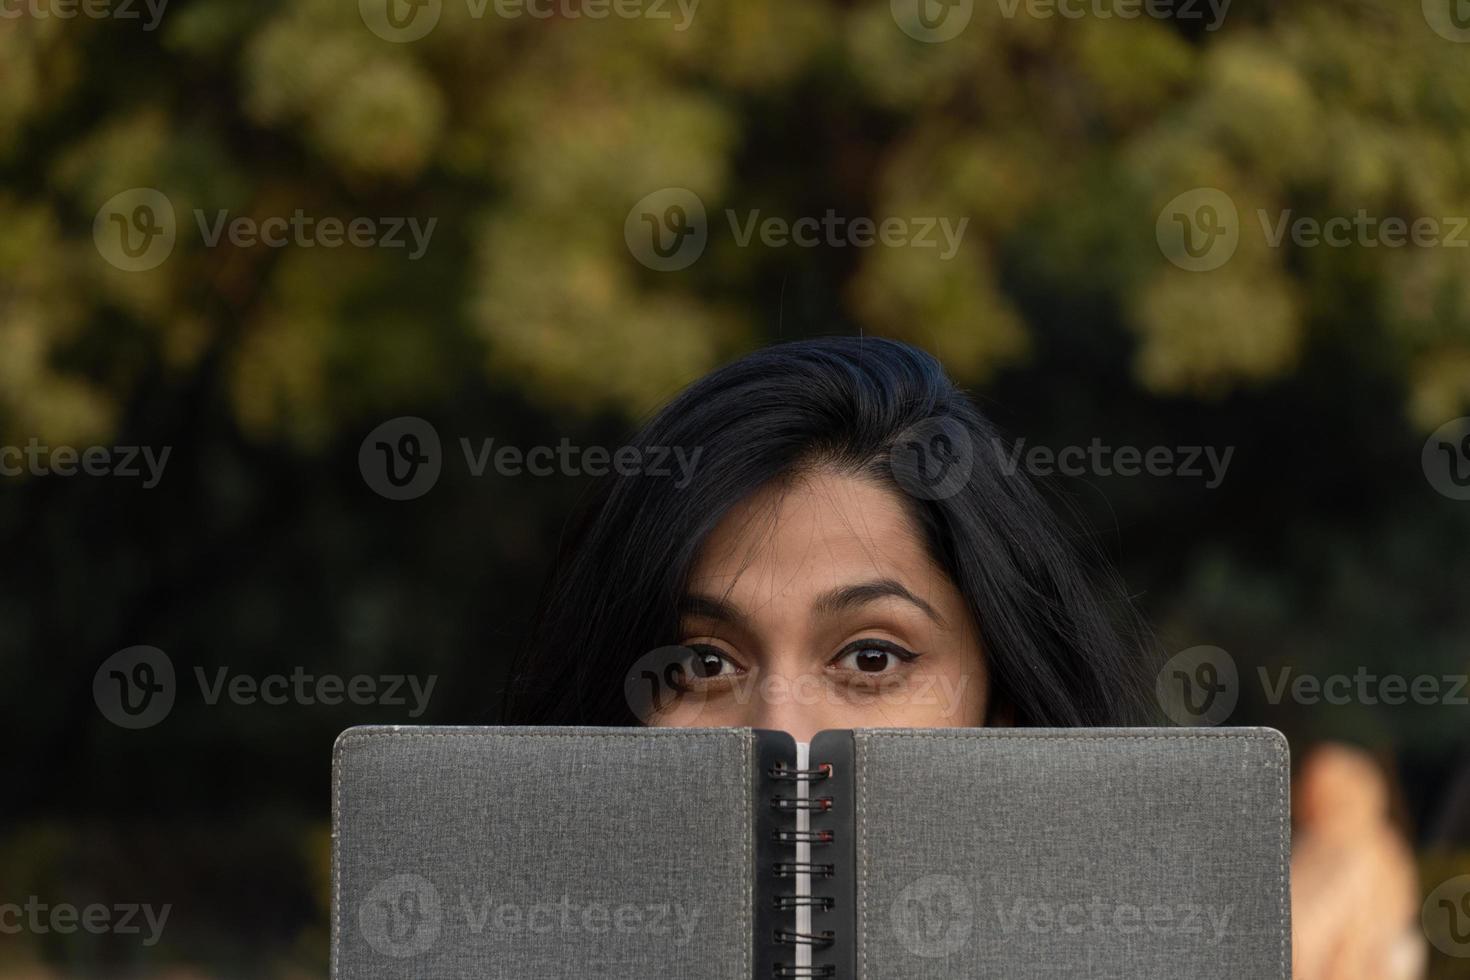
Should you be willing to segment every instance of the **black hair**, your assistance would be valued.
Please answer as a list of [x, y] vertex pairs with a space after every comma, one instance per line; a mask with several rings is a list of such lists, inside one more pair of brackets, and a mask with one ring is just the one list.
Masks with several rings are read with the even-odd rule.
[[[569, 527], [534, 619], [529, 642], [512, 671], [502, 719], [511, 724], [637, 725], [639, 721], [624, 698], [624, 678], [641, 656], [678, 641], [679, 602], [705, 539], [732, 507], [772, 482], [820, 465], [882, 479], [906, 500], [933, 558], [950, 575], [977, 623], [995, 700], [1016, 725], [1069, 727], [1141, 724], [1150, 718], [1140, 620], [1094, 549], [1081, 553], [1025, 472], [1007, 463], [998, 433], [931, 355], [904, 343], [870, 338], [826, 338], [781, 344], [756, 351], [696, 381], [653, 417], [629, 444], [701, 452], [687, 485], [669, 476], [608, 474], [593, 488]], [[968, 444], [973, 463], [963, 484], [944, 494], [910, 493], [895, 451], [922, 430]]]

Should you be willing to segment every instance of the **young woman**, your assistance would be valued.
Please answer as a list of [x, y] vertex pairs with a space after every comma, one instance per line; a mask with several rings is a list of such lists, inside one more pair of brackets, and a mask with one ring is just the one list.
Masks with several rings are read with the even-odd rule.
[[[781, 345], [756, 352], [696, 382], [649, 422], [630, 444], [681, 449], [696, 464], [684, 480], [648, 473], [611, 475], [594, 489], [564, 543], [506, 702], [505, 721], [526, 724], [745, 726], [789, 730], [800, 742], [827, 728], [1146, 725], [1159, 719], [1145, 634], [1115, 578], [1065, 530], [1021, 469], [1010, 465], [999, 435], [932, 357], [908, 345], [877, 339], [834, 338]], [[1306, 767], [1308, 806], [1332, 832], [1302, 829], [1296, 866], [1297, 980], [1413, 977], [1417, 945], [1403, 938], [1418, 902], [1405, 849], [1388, 827], [1374, 775], [1355, 757], [1337, 751]], [[644, 673], [669, 689], [637, 696]]]

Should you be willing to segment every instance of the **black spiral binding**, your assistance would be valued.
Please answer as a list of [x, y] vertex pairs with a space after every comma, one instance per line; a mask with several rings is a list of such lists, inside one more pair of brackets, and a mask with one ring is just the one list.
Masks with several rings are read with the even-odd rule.
[[[801, 874], [810, 874], [813, 880], [833, 877], [835, 865], [829, 862], [788, 860], [773, 862], [772, 871], [776, 878], [793, 878]], [[800, 810], [826, 814], [832, 810], [833, 798], [829, 796], [803, 798], [774, 795], [771, 801], [772, 809], [780, 813], [794, 814]], [[815, 949], [829, 947], [835, 943], [835, 933], [831, 930], [808, 933], [777, 927], [774, 937], [776, 943], [793, 947], [804, 945]], [[832, 766], [827, 764], [811, 769], [788, 768], [784, 763], [778, 762], [769, 768], [767, 774], [771, 780], [816, 783], [832, 777]], [[777, 828], [772, 835], [777, 843], [794, 847], [802, 842], [817, 847], [830, 846], [834, 841], [834, 832], [830, 830], [803, 831], [787, 828]], [[776, 910], [793, 911], [803, 907], [821, 911], [833, 909], [834, 897], [787, 893], [773, 896]], [[798, 966], [777, 962], [773, 968], [773, 976], [779, 978], [831, 978], [836, 976], [836, 968], [830, 965]]]

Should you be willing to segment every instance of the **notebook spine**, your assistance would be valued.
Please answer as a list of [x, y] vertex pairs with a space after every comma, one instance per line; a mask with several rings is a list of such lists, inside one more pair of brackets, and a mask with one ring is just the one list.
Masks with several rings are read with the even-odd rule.
[[852, 739], [851, 732], [821, 732], [810, 747], [799, 746], [785, 733], [758, 730], [754, 758], [752, 813], [755, 837], [754, 949], [753, 977], [762, 980], [811, 978], [855, 980], [854, 864]]
[[808, 769], [813, 778], [807, 783], [814, 806], [808, 810], [808, 831], [813, 837], [811, 863], [818, 866], [811, 879], [810, 935], [819, 939], [811, 945], [810, 972], [786, 975], [856, 980], [857, 950], [862, 938], [857, 934], [855, 909], [856, 845], [855, 769], [852, 731], [819, 732], [810, 744]]
[[752, 980], [768, 980], [776, 975], [776, 969], [788, 961], [788, 949], [775, 941], [778, 931], [789, 927], [795, 920], [785, 903], [790, 883], [777, 875], [777, 866], [790, 858], [791, 849], [782, 836], [793, 828], [787, 812], [776, 807], [773, 800], [790, 793], [790, 784], [773, 776], [780, 766], [791, 766], [796, 760], [796, 745], [789, 735], [772, 731], [756, 731], [756, 749], [752, 763], [753, 879]]
[[[793, 913], [798, 923], [811, 919], [803, 910], [814, 912], [831, 910], [834, 898], [820, 893], [823, 882], [832, 878], [836, 869], [829, 847], [835, 842], [833, 829], [813, 827], [811, 817], [832, 812], [834, 799], [820, 792], [821, 785], [832, 776], [832, 765], [823, 763], [804, 769], [777, 762], [767, 774], [771, 780], [787, 790], [772, 795], [771, 806], [785, 818], [772, 834], [787, 853], [772, 866], [773, 877], [783, 886], [773, 897], [778, 911]], [[787, 926], [774, 930], [773, 941], [793, 954], [803, 948], [810, 950], [810, 955], [778, 956], [771, 974], [777, 978], [832, 978], [837, 975], [834, 964], [820, 962], [819, 952], [837, 943], [837, 930]]]

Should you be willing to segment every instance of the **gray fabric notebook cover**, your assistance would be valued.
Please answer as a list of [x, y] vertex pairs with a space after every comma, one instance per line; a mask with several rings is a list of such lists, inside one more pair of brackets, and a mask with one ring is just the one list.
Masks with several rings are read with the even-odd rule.
[[1268, 730], [1088, 730], [969, 729], [925, 732], [870, 730], [856, 731], [858, 975], [862, 980], [1128, 978], [1132, 980], [1277, 980], [1290, 977], [1288, 750], [1283, 736]]
[[[847, 863], [842, 879], [855, 882], [846, 928], [835, 914], [837, 959], [818, 951], [813, 962], [847, 962], [858, 979], [993, 978], [1009, 980], [1281, 980], [1290, 976], [1288, 753], [1281, 735], [1265, 730], [867, 730], [833, 734], [854, 779], [834, 781], [837, 841], [811, 859]], [[339, 980], [602, 978], [746, 979], [755, 975], [761, 951], [752, 909], [768, 906], [773, 881], [756, 870], [765, 785], [754, 761], [760, 734], [749, 730], [365, 728], [343, 733], [334, 760], [333, 976]]]
[[334, 758], [333, 976], [342, 980], [560, 980], [564, 978], [749, 980], [751, 973], [751, 732], [747, 730], [359, 728], [340, 736]]

